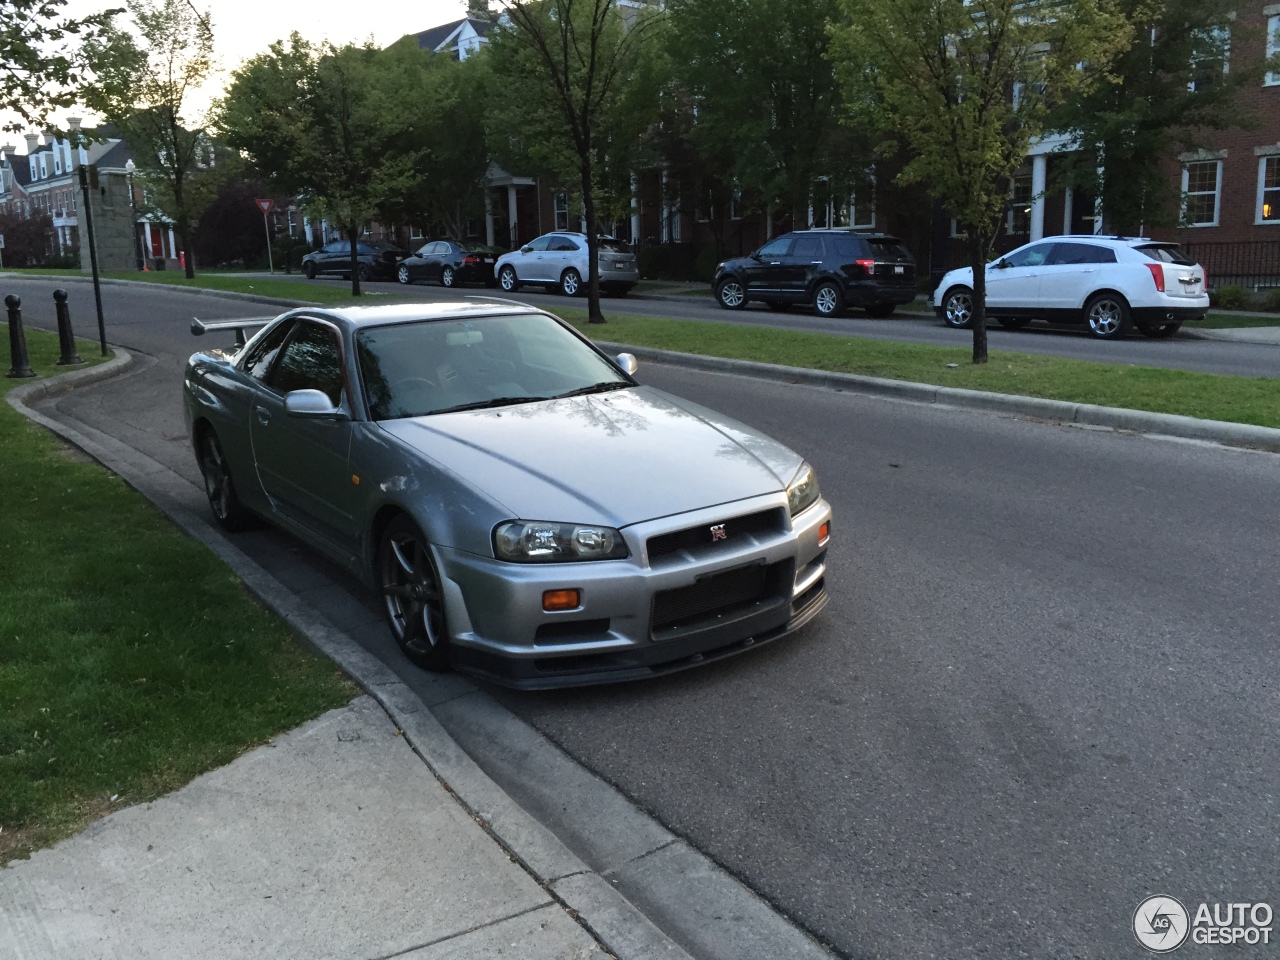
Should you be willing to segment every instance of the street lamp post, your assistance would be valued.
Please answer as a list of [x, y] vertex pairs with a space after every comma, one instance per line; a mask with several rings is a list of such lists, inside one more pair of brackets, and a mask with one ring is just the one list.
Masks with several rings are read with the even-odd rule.
[[138, 223], [138, 216], [133, 184], [133, 176], [136, 171], [136, 164], [130, 158], [125, 165], [133, 218], [132, 229], [135, 243], [136, 267], [139, 272], [144, 271], [145, 267], [144, 253], [140, 234], [137, 229]]
[[84, 136], [80, 129], [80, 118], [67, 118], [77, 155], [79, 179], [83, 201], [85, 220], [85, 226], [89, 247], [101, 352], [104, 357], [108, 354], [105, 332], [105, 324], [102, 304], [99, 271], [90, 200], [90, 190], [87, 165], [79, 154], [84, 141]]

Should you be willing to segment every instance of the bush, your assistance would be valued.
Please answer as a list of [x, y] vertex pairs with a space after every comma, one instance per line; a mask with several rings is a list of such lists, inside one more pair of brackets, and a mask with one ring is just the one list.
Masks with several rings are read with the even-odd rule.
[[1280, 312], [1280, 288], [1273, 288], [1266, 293], [1262, 305], [1262, 309], [1269, 312]]
[[53, 254], [47, 257], [43, 265], [45, 267], [55, 269], [79, 269], [81, 265], [80, 253], [78, 248], [71, 248], [64, 254]]
[[717, 254], [715, 250], [709, 248], [701, 251], [697, 256], [695, 262], [696, 279], [709, 284], [713, 279], [716, 268], [723, 258]]
[[1223, 309], [1236, 310], [1249, 309], [1252, 305], [1252, 296], [1245, 288], [1233, 285], [1226, 285], [1210, 292], [1211, 306]]

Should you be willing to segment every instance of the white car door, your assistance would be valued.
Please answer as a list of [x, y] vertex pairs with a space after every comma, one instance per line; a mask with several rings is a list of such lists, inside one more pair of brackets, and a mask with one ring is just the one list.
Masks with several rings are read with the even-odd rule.
[[1019, 310], [1034, 310], [1039, 304], [1040, 286], [1043, 267], [1055, 243], [1046, 241], [1029, 245], [1016, 250], [987, 267], [987, 284], [986, 305], [989, 310], [1006, 313]]
[[542, 281], [548, 279], [548, 272], [545, 260], [547, 248], [551, 237], [543, 236], [535, 239], [525, 246], [514, 256], [513, 261], [518, 277], [523, 281]]
[[1105, 276], [1107, 265], [1116, 263], [1115, 250], [1098, 244], [1060, 241], [1055, 243], [1052, 254], [1041, 269], [1040, 299], [1047, 310], [1077, 310], [1082, 307], [1086, 298], [1100, 287], [1110, 285]]

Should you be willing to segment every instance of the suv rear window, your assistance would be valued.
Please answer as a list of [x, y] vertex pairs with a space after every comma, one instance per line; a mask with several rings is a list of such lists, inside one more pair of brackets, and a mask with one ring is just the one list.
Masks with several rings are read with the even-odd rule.
[[1134, 248], [1154, 261], [1190, 266], [1194, 265], [1194, 261], [1188, 258], [1177, 244], [1152, 244]]
[[866, 242], [869, 246], [872, 256], [878, 260], [896, 261], [900, 260], [909, 262], [913, 260], [911, 253], [901, 242], [894, 238], [866, 238]]

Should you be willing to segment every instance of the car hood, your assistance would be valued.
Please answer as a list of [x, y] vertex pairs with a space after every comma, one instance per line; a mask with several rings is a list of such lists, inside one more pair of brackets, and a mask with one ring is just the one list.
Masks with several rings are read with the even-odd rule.
[[455, 474], [520, 519], [597, 523], [616, 527], [784, 490], [801, 464], [801, 457], [765, 435], [703, 408], [646, 386], [607, 393], [499, 408], [381, 422], [382, 429]]

